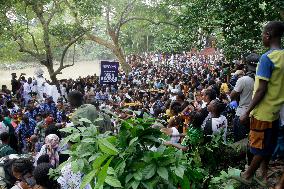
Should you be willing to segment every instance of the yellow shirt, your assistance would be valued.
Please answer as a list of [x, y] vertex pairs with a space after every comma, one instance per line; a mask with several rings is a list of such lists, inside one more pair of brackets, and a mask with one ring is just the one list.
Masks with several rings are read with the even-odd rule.
[[254, 87], [254, 91], [253, 96], [258, 88], [260, 79], [263, 80], [268, 81], [268, 86], [267, 91], [264, 97], [258, 105], [254, 109], [251, 113], [252, 116], [258, 120], [272, 122], [278, 119], [281, 107], [284, 103], [284, 50], [279, 49], [277, 50], [271, 50], [264, 54], [262, 56], [259, 63], [258, 63], [255, 81]]
[[228, 83], [222, 83], [221, 87], [220, 88], [220, 92], [223, 94], [225, 94], [229, 92], [229, 88], [227, 84]]

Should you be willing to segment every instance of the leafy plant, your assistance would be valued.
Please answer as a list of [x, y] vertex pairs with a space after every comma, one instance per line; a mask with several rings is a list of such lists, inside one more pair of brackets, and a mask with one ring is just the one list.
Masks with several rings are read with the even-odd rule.
[[232, 178], [232, 177], [237, 176], [239, 176], [241, 172], [241, 170], [233, 168], [229, 168], [227, 172], [223, 171], [221, 171], [219, 176], [212, 178], [210, 184], [209, 188], [212, 189], [232, 189], [236, 188], [240, 186], [240, 183]]
[[[94, 188], [139, 188], [143, 189], [160, 188], [176, 188], [178, 184], [183, 182], [184, 176], [188, 163], [185, 155], [182, 151], [162, 145], [159, 139], [165, 136], [157, 129], [151, 127], [156, 120], [150, 118], [139, 119], [130, 119], [121, 123], [119, 135], [113, 136], [109, 132], [102, 134], [98, 132], [97, 128], [93, 123], [86, 119], [79, 119], [87, 127], [69, 128], [62, 129], [63, 132], [68, 133], [68, 136], [63, 140], [62, 145], [72, 142], [71, 148], [65, 152], [71, 156], [70, 161], [73, 173], [80, 172], [84, 174], [81, 186], [83, 188], [89, 184]], [[56, 175], [56, 170], [52, 175]]]

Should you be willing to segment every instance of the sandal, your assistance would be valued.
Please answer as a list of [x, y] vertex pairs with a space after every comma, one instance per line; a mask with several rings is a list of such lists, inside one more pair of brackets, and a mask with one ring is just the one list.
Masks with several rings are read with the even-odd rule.
[[244, 184], [250, 186], [248, 185], [252, 185], [252, 179], [248, 179], [250, 180], [243, 178], [242, 173], [240, 173], [240, 176], [232, 176], [232, 179], [236, 180]]

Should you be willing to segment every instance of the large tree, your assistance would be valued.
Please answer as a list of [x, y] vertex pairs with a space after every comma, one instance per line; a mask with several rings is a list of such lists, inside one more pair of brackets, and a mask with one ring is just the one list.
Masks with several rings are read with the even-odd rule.
[[[38, 61], [42, 65], [46, 67], [49, 73], [51, 81], [55, 83], [57, 82], [56, 75], [60, 74], [62, 70], [74, 64], [74, 58], [72, 64], [64, 64], [65, 57], [68, 51], [73, 46], [75, 50], [75, 45], [83, 36], [86, 32], [80, 26], [73, 24], [69, 20], [68, 14], [64, 10], [65, 4], [64, 0], [10, 0], [8, 1], [1, 1], [0, 7], [1, 31], [1, 35], [7, 39], [5, 40], [13, 40], [18, 46], [19, 51], [28, 54]], [[54, 63], [54, 51], [59, 49], [61, 56], [59, 63], [59, 67], [55, 70]]]
[[180, 29], [175, 31], [171, 36], [168, 36], [169, 41], [173, 42], [172, 46], [178, 49], [189, 49], [192, 47], [203, 48], [211, 45], [208, 43], [212, 37], [217, 39], [217, 46], [221, 49], [223, 49], [226, 56], [229, 60], [240, 57], [245, 54], [253, 51], [261, 53], [263, 51], [261, 43], [261, 32], [264, 25], [267, 21], [284, 19], [284, 1], [274, 0], [252, 0], [245, 2], [242, 0], [218, 0], [214, 1], [200, 0], [165, 0], [165, 3], [170, 7], [175, 7], [179, 10], [177, 14], [173, 14], [176, 20], [176, 23], [180, 25]]
[[[162, 18], [158, 8], [160, 4], [159, 1], [123, 0], [106, 0], [101, 3], [102, 16], [95, 17], [90, 14], [90, 10], [93, 6], [89, 6], [87, 10], [81, 9], [75, 1], [70, 0], [66, 0], [68, 3], [69, 9], [74, 17], [76, 23], [84, 27], [87, 32], [86, 35], [86, 39], [93, 41], [111, 50], [116, 57], [119, 61], [123, 69], [127, 73], [131, 71], [130, 66], [126, 63], [125, 54], [122, 44], [121, 38], [122, 34], [126, 27], [127, 27], [135, 22], [145, 22], [156, 25], [164, 24], [171, 25], [175, 26], [176, 25], [169, 21], [169, 15], [165, 14]], [[99, 31], [105, 31], [106, 37], [101, 36]], [[144, 27], [139, 29], [143, 31]]]

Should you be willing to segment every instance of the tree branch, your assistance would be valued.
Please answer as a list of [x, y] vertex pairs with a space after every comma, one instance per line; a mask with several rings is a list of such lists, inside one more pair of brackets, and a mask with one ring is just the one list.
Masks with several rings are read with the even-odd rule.
[[33, 44], [37, 53], [39, 54], [38, 46], [37, 46], [34, 35], [29, 31], [29, 22], [27, 12], [27, 4], [25, 8], [25, 12], [26, 18], [25, 17], [26, 21], [26, 27], [27, 33], [31, 36]]
[[41, 23], [43, 31], [43, 40], [45, 48], [46, 56], [46, 63], [50, 65], [54, 64], [53, 63], [53, 55], [51, 47], [50, 39], [49, 34], [49, 26], [47, 22], [44, 17], [43, 12], [43, 6], [38, 4], [33, 4], [32, 6], [34, 11]]
[[59, 13], [60, 8], [60, 4], [64, 1], [61, 1], [53, 0], [53, 9], [52, 9], [50, 14], [48, 15], [47, 24], [48, 25], [49, 25], [54, 16], [58, 11]]
[[75, 49], [74, 50], [73, 58], [73, 62], [72, 64], [64, 65], [64, 59], [69, 48], [74, 44], [75, 47], [75, 43], [82, 37], [84, 37], [82, 36], [86, 34], [84, 33], [81, 34], [75, 38], [70, 41], [63, 51], [61, 58], [60, 65], [58, 69], [52, 74], [55, 75], [59, 74], [62, 70], [66, 68], [74, 65], [75, 61], [74, 59]]
[[103, 39], [99, 37], [92, 34], [88, 34], [86, 37], [87, 40], [90, 40], [95, 42], [105, 47], [110, 49], [111, 50], [115, 49], [115, 46], [111, 43], [106, 40]]
[[41, 62], [42, 62], [42, 56], [39, 52], [35, 52], [31, 50], [29, 50], [25, 47], [25, 43], [22, 37], [17, 35], [12, 24], [10, 19], [8, 18], [6, 14], [4, 14], [4, 18], [5, 17], [8, 24], [9, 31], [10, 31], [12, 36], [14, 40], [18, 45], [20, 49], [19, 48], [19, 52], [24, 52], [29, 54], [33, 57], [37, 59]]
[[146, 21], [152, 24], [157, 25], [163, 24], [170, 25], [175, 27], [179, 27], [179, 26], [171, 22], [163, 21], [156, 22], [151, 19], [147, 18], [137, 17], [132, 17], [126, 20], [122, 21], [121, 25], [123, 25], [131, 21], [138, 20]]
[[129, 8], [131, 11], [131, 9], [133, 5], [136, 1], [137, 0], [132, 0], [134, 1], [130, 1], [127, 5], [127, 7], [126, 5], [120, 16], [119, 22], [117, 23], [116, 28], [118, 30], [120, 30], [121, 24], [126, 16], [127, 16], [127, 11], [129, 14]]

